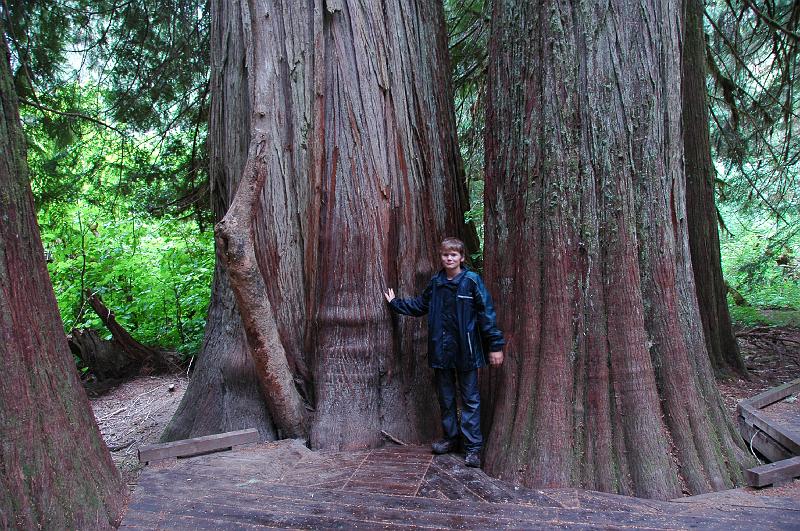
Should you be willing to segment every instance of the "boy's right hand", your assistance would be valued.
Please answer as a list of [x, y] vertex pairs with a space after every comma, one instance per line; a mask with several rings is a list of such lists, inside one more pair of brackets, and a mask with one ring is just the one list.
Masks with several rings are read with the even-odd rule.
[[490, 365], [497, 366], [502, 365], [504, 357], [502, 351], [495, 351], [489, 353], [489, 361]]
[[384, 293], [384, 297], [386, 298], [387, 302], [390, 302], [396, 297], [392, 288], [389, 288], [387, 292]]

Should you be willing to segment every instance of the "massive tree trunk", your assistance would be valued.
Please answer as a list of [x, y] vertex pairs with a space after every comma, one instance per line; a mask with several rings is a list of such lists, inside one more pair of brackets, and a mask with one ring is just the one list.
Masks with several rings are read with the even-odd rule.
[[[441, 3], [427, 0], [378, 3], [318, 0], [311, 2], [214, 2], [212, 14], [212, 113], [210, 127], [211, 170], [218, 216], [226, 215], [217, 228], [218, 271], [205, 345], [195, 374], [166, 439], [231, 427], [237, 411], [246, 411], [267, 436], [308, 436], [313, 447], [350, 448], [380, 444], [382, 429], [408, 441], [426, 441], [436, 435], [439, 420], [429, 411], [434, 398], [425, 356], [425, 326], [421, 320], [392, 320], [380, 291], [392, 286], [409, 295], [422, 289], [437, 265], [436, 245], [445, 235], [459, 235], [475, 243], [463, 224], [466, 195], [457, 151]], [[234, 376], [222, 376], [233, 363], [249, 385], [230, 405], [222, 403]], [[264, 395], [267, 408], [253, 419], [253, 405]], [[207, 406], [199, 413], [195, 409], [202, 398]]]
[[124, 487], [98, 430], [86, 396], [78, 380], [74, 362], [68, 346], [47, 271], [28, 179], [24, 138], [21, 130], [6, 46], [4, 39], [0, 48], [0, 358], [3, 364], [3, 376], [0, 382], [0, 529], [70, 529], [109, 528], [119, 524], [124, 498]]
[[703, 16], [704, 6], [702, 0], [683, 0], [684, 18], [684, 30], [682, 64], [683, 133], [686, 185], [686, 203], [689, 243], [697, 295], [707, 351], [717, 374], [726, 376], [733, 372], [743, 376], [746, 371], [731, 324], [727, 301], [727, 290], [722, 274], [717, 212], [715, 206], [714, 170], [710, 150], [706, 80], [706, 46], [703, 28]]
[[498, 302], [501, 327], [508, 336], [507, 363], [484, 379], [491, 427], [485, 468], [494, 475], [536, 486], [574, 486], [662, 499], [727, 487], [739, 478], [738, 460], [745, 458], [716, 388], [699, 317], [688, 248], [681, 128], [680, 5], [675, 2], [642, 1], [522, 3], [500, 0], [494, 3], [490, 49], [486, 149], [486, 250], [486, 276]]

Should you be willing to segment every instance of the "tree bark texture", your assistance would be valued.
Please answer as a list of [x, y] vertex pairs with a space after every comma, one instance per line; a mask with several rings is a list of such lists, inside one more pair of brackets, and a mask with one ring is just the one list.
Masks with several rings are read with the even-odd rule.
[[486, 276], [498, 302], [501, 329], [507, 334], [507, 362], [483, 380], [490, 431], [485, 468], [489, 473], [532, 486], [572, 486], [660, 499], [724, 488], [739, 478], [738, 459], [744, 459], [734, 429], [723, 408], [704, 343], [688, 249], [681, 127], [680, 5], [673, 2], [642, 1], [518, 3], [500, 0], [494, 3], [490, 47], [486, 145], [485, 249]]
[[744, 375], [746, 371], [732, 327], [727, 302], [727, 290], [722, 272], [717, 212], [715, 206], [714, 170], [711, 156], [708, 123], [708, 108], [706, 84], [706, 46], [703, 25], [704, 3], [699, 0], [683, 0], [684, 28], [682, 67], [683, 128], [688, 232], [694, 277], [707, 350], [716, 373], [722, 377], [733, 374]]
[[[230, 272], [230, 280], [217, 278], [208, 329], [234, 327], [236, 356], [241, 349], [253, 353], [265, 396], [273, 392], [263, 365], [276, 360], [288, 368], [308, 412], [303, 419], [313, 448], [353, 448], [379, 445], [382, 430], [407, 441], [429, 440], [438, 432], [438, 420], [431, 410], [435, 400], [425, 357], [426, 342], [424, 321], [391, 318], [380, 291], [393, 286], [406, 296], [421, 292], [437, 265], [437, 243], [450, 234], [475, 241], [462, 222], [467, 200], [456, 140], [448, 73], [442, 6], [434, 0], [360, 3], [342, 0], [323, 2], [214, 2], [212, 16], [212, 112], [210, 126], [211, 173], [218, 216], [228, 213], [218, 230], [218, 271]], [[227, 341], [203, 349], [198, 372], [218, 371], [228, 364]], [[249, 274], [254, 265], [241, 260], [241, 251], [251, 244], [260, 279]], [[236, 310], [215, 316], [217, 301], [232, 301], [235, 292]], [[274, 412], [267, 415], [281, 434], [294, 433]], [[251, 207], [228, 209], [246, 194], [256, 195]], [[172, 423], [189, 425], [187, 404]], [[194, 386], [206, 377], [195, 374], [183, 403], [192, 398]], [[211, 351], [221, 352], [215, 362], [204, 361]]]
[[3, 39], [0, 51], [0, 356], [3, 361], [3, 377], [0, 384], [0, 529], [81, 529], [110, 528], [119, 524], [124, 500], [124, 487], [94, 420], [88, 400], [79, 382], [74, 362], [68, 346], [47, 271], [28, 179], [25, 147], [8, 59], [8, 50]]
[[260, 392], [253, 360], [249, 353], [233, 293], [230, 287], [227, 273], [219, 259], [215, 273], [204, 341], [197, 358], [190, 382], [177, 410], [161, 437], [161, 441], [172, 441], [243, 429], [256, 428], [263, 440], [276, 440], [276, 430]]

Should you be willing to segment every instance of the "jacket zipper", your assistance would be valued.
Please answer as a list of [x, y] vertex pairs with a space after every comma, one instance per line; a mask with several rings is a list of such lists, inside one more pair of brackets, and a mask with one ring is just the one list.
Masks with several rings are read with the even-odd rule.
[[474, 359], [474, 353], [472, 348], [471, 339], [471, 335], [468, 330], [467, 333], [467, 335], [470, 352], [471, 355]]

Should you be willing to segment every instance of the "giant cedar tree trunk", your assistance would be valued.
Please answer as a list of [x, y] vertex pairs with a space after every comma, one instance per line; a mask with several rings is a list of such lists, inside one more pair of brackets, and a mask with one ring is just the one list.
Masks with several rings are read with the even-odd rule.
[[124, 498], [124, 488], [94, 420], [87, 398], [78, 380], [74, 362], [68, 346], [47, 271], [28, 179], [25, 148], [4, 38], [0, 47], [0, 359], [4, 365], [0, 383], [0, 529], [82, 529], [109, 528], [119, 524]]
[[490, 49], [486, 149], [486, 250], [486, 275], [498, 301], [501, 328], [507, 335], [507, 363], [484, 380], [491, 426], [485, 468], [494, 475], [538, 486], [572, 486], [658, 498], [725, 488], [739, 477], [737, 458], [745, 459], [716, 389], [699, 318], [687, 242], [685, 194], [682, 158], [680, 71], [680, 5], [673, 1], [642, 1], [520, 3], [502, 0], [494, 3]]
[[727, 301], [727, 290], [722, 274], [720, 247], [715, 202], [714, 171], [710, 150], [706, 83], [706, 46], [703, 28], [703, 2], [699, 0], [684, 0], [684, 31], [682, 63], [683, 134], [686, 183], [686, 205], [689, 242], [696, 289], [707, 350], [716, 373], [724, 376], [733, 372], [743, 375], [746, 371], [731, 324]]
[[253, 384], [225, 404], [235, 377], [259, 383], [268, 410], [259, 413], [262, 432], [309, 437], [313, 447], [352, 448], [379, 444], [381, 429], [413, 442], [434, 437], [439, 421], [429, 410], [435, 402], [425, 357], [425, 327], [422, 320], [392, 320], [380, 292], [394, 285], [406, 296], [421, 291], [437, 265], [436, 245], [444, 235], [467, 235], [462, 221], [466, 200], [457, 151], [441, 3], [431, 0], [367, 3], [319, 0], [310, 2], [212, 2], [212, 113], [210, 127], [211, 170], [218, 215], [227, 214], [218, 227], [218, 271], [207, 334], [197, 371], [166, 439], [227, 428], [240, 411], [252, 415], [259, 397]]

